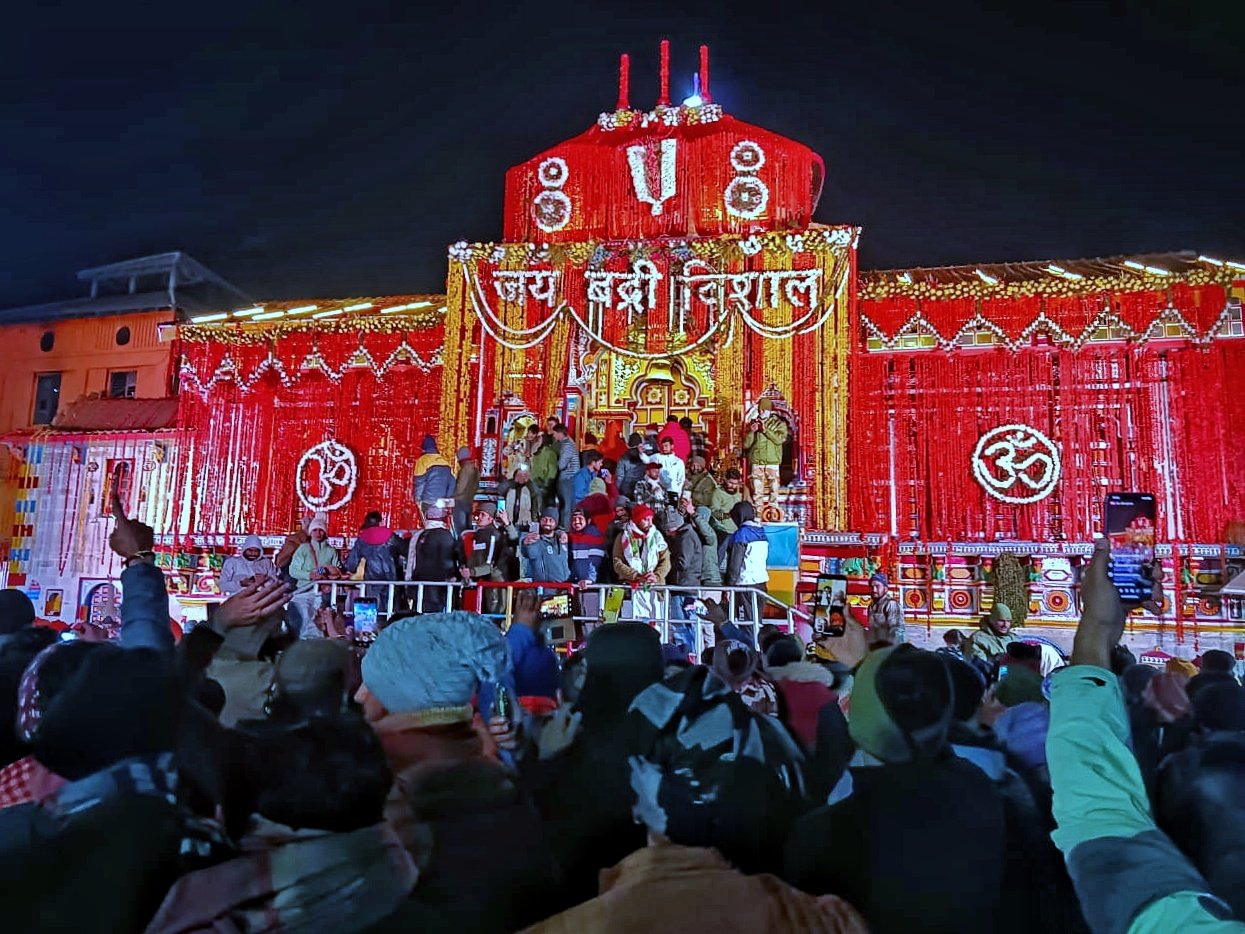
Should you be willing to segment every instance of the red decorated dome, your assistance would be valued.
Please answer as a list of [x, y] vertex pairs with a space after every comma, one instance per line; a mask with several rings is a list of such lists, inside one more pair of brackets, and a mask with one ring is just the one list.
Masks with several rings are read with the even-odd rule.
[[556, 242], [712, 236], [807, 228], [820, 195], [824, 174], [824, 161], [807, 146], [726, 115], [709, 97], [707, 54], [702, 46], [699, 96], [677, 107], [668, 100], [668, 51], [662, 42], [662, 96], [653, 112], [631, 110], [627, 97], [627, 56], [623, 56], [618, 109], [601, 115], [595, 126], [507, 171], [504, 238], [511, 242]]

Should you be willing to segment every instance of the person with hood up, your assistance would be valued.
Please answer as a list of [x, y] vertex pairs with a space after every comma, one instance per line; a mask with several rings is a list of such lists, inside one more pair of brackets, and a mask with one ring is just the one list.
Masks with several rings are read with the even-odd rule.
[[884, 644], [900, 644], [906, 642], [906, 629], [902, 609], [899, 603], [890, 593], [889, 579], [883, 571], [876, 571], [870, 578], [871, 601], [868, 611], [869, 640], [871, 645]]
[[453, 496], [454, 500], [454, 522], [457, 529], [467, 529], [472, 512], [472, 504], [479, 490], [480, 470], [468, 447], [460, 447], [456, 454], [458, 472]]
[[629, 500], [634, 500], [636, 483], [645, 475], [645, 465], [641, 458], [640, 446], [643, 440], [640, 434], [632, 432], [627, 439], [627, 451], [618, 460], [616, 470], [616, 478], [619, 494]]
[[600, 896], [532, 928], [539, 934], [588, 931], [610, 934], [637, 931], [806, 932], [863, 934], [866, 929], [857, 911], [836, 896], [816, 898], [795, 890], [770, 874], [744, 875], [763, 871], [780, 848], [785, 830], [802, 805], [801, 755], [779, 724], [750, 712], [733, 692], [703, 668], [693, 668], [645, 690], [635, 699], [629, 717], [634, 723], [629, 762], [635, 816], [648, 833], [648, 844], [603, 873]]
[[702, 553], [702, 563], [700, 575], [701, 584], [705, 587], [714, 587], [722, 585], [722, 576], [717, 547], [718, 543], [716, 533], [712, 527], [710, 510], [705, 506], [696, 506], [686, 494], [680, 502], [680, 510], [700, 540]]
[[747, 502], [739, 502], [731, 509], [731, 518], [737, 527], [728, 544], [727, 565], [724, 581], [728, 586], [750, 587], [766, 593], [769, 576], [767, 567], [769, 546], [763, 525], [757, 521], [754, 506]]
[[656, 618], [658, 603], [656, 595], [648, 591], [645, 585], [664, 584], [671, 568], [671, 558], [665, 536], [655, 527], [653, 509], [639, 504], [631, 509], [631, 517], [625, 529], [616, 539], [612, 555], [612, 562], [616, 580], [632, 585], [632, 602], [634, 619], [649, 620]]
[[511, 932], [546, 916], [553, 899], [554, 868], [539, 818], [509, 773], [496, 759], [486, 732], [474, 726], [473, 697], [491, 705], [493, 685], [501, 681], [514, 691], [507, 641], [496, 625], [477, 613], [455, 612], [398, 619], [380, 633], [362, 662], [363, 685], [356, 696], [380, 741], [395, 777], [384, 814], [415, 861], [421, 877], [412, 897], [414, 915], [407, 930], [458, 932]]
[[[1123, 635], [1127, 614], [1135, 604], [1124, 604], [1108, 575], [1109, 541], [1099, 538], [1082, 580], [1082, 613], [1069, 665], [1050, 676], [1050, 725], [1045, 749], [1054, 792], [1055, 844], [1063, 852], [1090, 930], [1142, 934], [1177, 932], [1242, 932], [1245, 928], [1194, 865], [1155, 823], [1137, 762], [1129, 748], [1129, 729], [1119, 681], [1110, 669], [1111, 652]], [[1158, 575], [1154, 575], [1152, 597], [1145, 603], [1156, 611], [1162, 599]]]
[[788, 839], [785, 878], [810, 894], [833, 892], [857, 906], [874, 932], [992, 932], [1006, 929], [1009, 913], [1037, 915], [1023, 892], [1009, 892], [1009, 906], [1004, 904], [1005, 855], [1008, 842], [1004, 805], [992, 781], [976, 766], [952, 754], [946, 744], [953, 703], [951, 678], [940, 656], [904, 644], [871, 651], [857, 670], [851, 697], [849, 732], [858, 749], [827, 803], [799, 820]]
[[[659, 635], [649, 626], [636, 623], [619, 623], [596, 628], [590, 635], [583, 656], [584, 682], [556, 734], [547, 730], [541, 733], [539, 755], [521, 761], [522, 778], [532, 792], [549, 832], [549, 839], [564, 877], [559, 907], [577, 904], [597, 895], [599, 873], [645, 844], [645, 834], [632, 818], [632, 795], [627, 768], [627, 710], [639, 692], [663, 679], [663, 661]], [[566, 807], [567, 800], [576, 802], [573, 808]]]
[[395, 581], [402, 579], [400, 560], [401, 539], [388, 527], [384, 525], [383, 516], [379, 511], [370, 511], [365, 517], [362, 529], [344, 562], [345, 571], [357, 577], [361, 564], [363, 568], [363, 580]]
[[298, 548], [291, 562], [289, 572], [296, 586], [295, 594], [291, 602], [298, 624], [298, 638], [319, 638], [321, 634], [315, 625], [315, 617], [321, 607], [327, 605], [327, 595], [319, 593], [322, 582], [341, 578], [340, 559], [337, 551], [328, 541], [328, 518], [325, 512], [317, 512], [308, 526], [309, 540]]
[[422, 516], [426, 517], [428, 508], [434, 506], [452, 508], [456, 485], [456, 480], [453, 466], [447, 458], [439, 452], [435, 438], [430, 434], [425, 436], [421, 443], [421, 455], [417, 460], [413, 469], [413, 501], [419, 506]]
[[[406, 570], [407, 580], [434, 583], [457, 581], [459, 577], [458, 560], [459, 548], [454, 534], [448, 527], [448, 517], [444, 507], [431, 507], [425, 519], [425, 527], [414, 534], [409, 547]], [[427, 587], [412, 596], [415, 612], [441, 612], [445, 610], [449, 588], [439, 587]]]
[[222, 595], [231, 596], [262, 579], [276, 580], [278, 575], [274, 563], [263, 556], [262, 544], [258, 536], [251, 534], [244, 539], [238, 554], [227, 559], [223, 564], [220, 577], [220, 587]]
[[1010, 608], [1004, 603], [996, 602], [988, 614], [982, 617], [978, 630], [972, 634], [963, 646], [964, 655], [966, 659], [987, 667], [991, 669], [998, 658], [1006, 653], [1007, 647], [1015, 638], [1011, 632], [1012, 616]]

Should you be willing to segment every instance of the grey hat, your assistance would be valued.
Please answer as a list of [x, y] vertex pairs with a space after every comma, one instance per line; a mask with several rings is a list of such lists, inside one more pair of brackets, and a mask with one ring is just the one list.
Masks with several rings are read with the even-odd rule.
[[560, 519], [560, 513], [558, 509], [554, 507], [547, 507], [541, 512], [540, 517], [541, 519], [548, 518], [554, 519], [555, 521]]

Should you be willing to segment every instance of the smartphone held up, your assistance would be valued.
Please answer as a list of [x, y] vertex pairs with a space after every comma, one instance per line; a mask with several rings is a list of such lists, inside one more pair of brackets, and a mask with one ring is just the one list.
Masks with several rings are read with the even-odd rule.
[[1153, 584], [1149, 576], [1149, 568], [1155, 560], [1156, 528], [1156, 500], [1152, 493], [1109, 493], [1105, 500], [1104, 519], [1104, 530], [1110, 545], [1109, 575], [1123, 602], [1141, 602], [1150, 598]]

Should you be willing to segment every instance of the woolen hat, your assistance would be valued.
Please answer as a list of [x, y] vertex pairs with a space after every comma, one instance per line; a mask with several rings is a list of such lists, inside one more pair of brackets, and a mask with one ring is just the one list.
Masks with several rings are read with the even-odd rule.
[[1011, 609], [1006, 603], [996, 601], [990, 610], [989, 617], [992, 621], [1004, 621], [1013, 622], [1013, 615]]
[[507, 641], [495, 624], [478, 614], [459, 611], [401, 618], [382, 630], [362, 660], [363, 684], [389, 713], [422, 713], [427, 724], [469, 722], [472, 718], [471, 701], [481, 684], [494, 682], [508, 674], [511, 664]]
[[321, 511], [315, 513], [307, 527], [308, 533], [318, 529], [328, 532], [328, 516], [326, 512]]
[[421, 445], [421, 453], [429, 453], [437, 451], [437, 444], [435, 438], [430, 434], [426, 434], [422, 440]]
[[1185, 659], [1177, 658], [1171, 658], [1166, 663], [1165, 670], [1170, 673], [1182, 676], [1187, 679], [1190, 679], [1199, 673], [1197, 668], [1192, 662]]
[[540, 519], [551, 518], [558, 521], [560, 517], [560, 511], [554, 507], [548, 507], [541, 511]]
[[637, 523], [646, 518], [649, 519], [654, 519], [654, 513], [651, 507], [642, 504], [632, 508], [631, 513], [632, 521]]
[[326, 639], [303, 639], [296, 642], [283, 652], [277, 661], [274, 681], [285, 694], [297, 697], [308, 697], [330, 693], [335, 690], [344, 694], [349, 664], [349, 650], [343, 642]]
[[497, 504], [491, 501], [478, 501], [474, 503], [473, 510], [474, 514], [478, 514], [482, 513], [491, 516], [496, 516], [497, 512]]
[[849, 732], [858, 747], [885, 763], [899, 763], [927, 759], [938, 754], [944, 748], [953, 706], [953, 690], [950, 676], [940, 655], [920, 650], [906, 643], [870, 652], [857, 670], [852, 696]]
[[1020, 665], [1010, 666], [1008, 674], [998, 682], [995, 691], [995, 698], [1006, 707], [1011, 707], [1028, 702], [1045, 702], [1042, 692], [1042, 676], [1030, 668]]
[[879, 582], [885, 586], [889, 586], [889, 580], [888, 575], [884, 572], [879, 570], [872, 574], [869, 579], [870, 583]]

